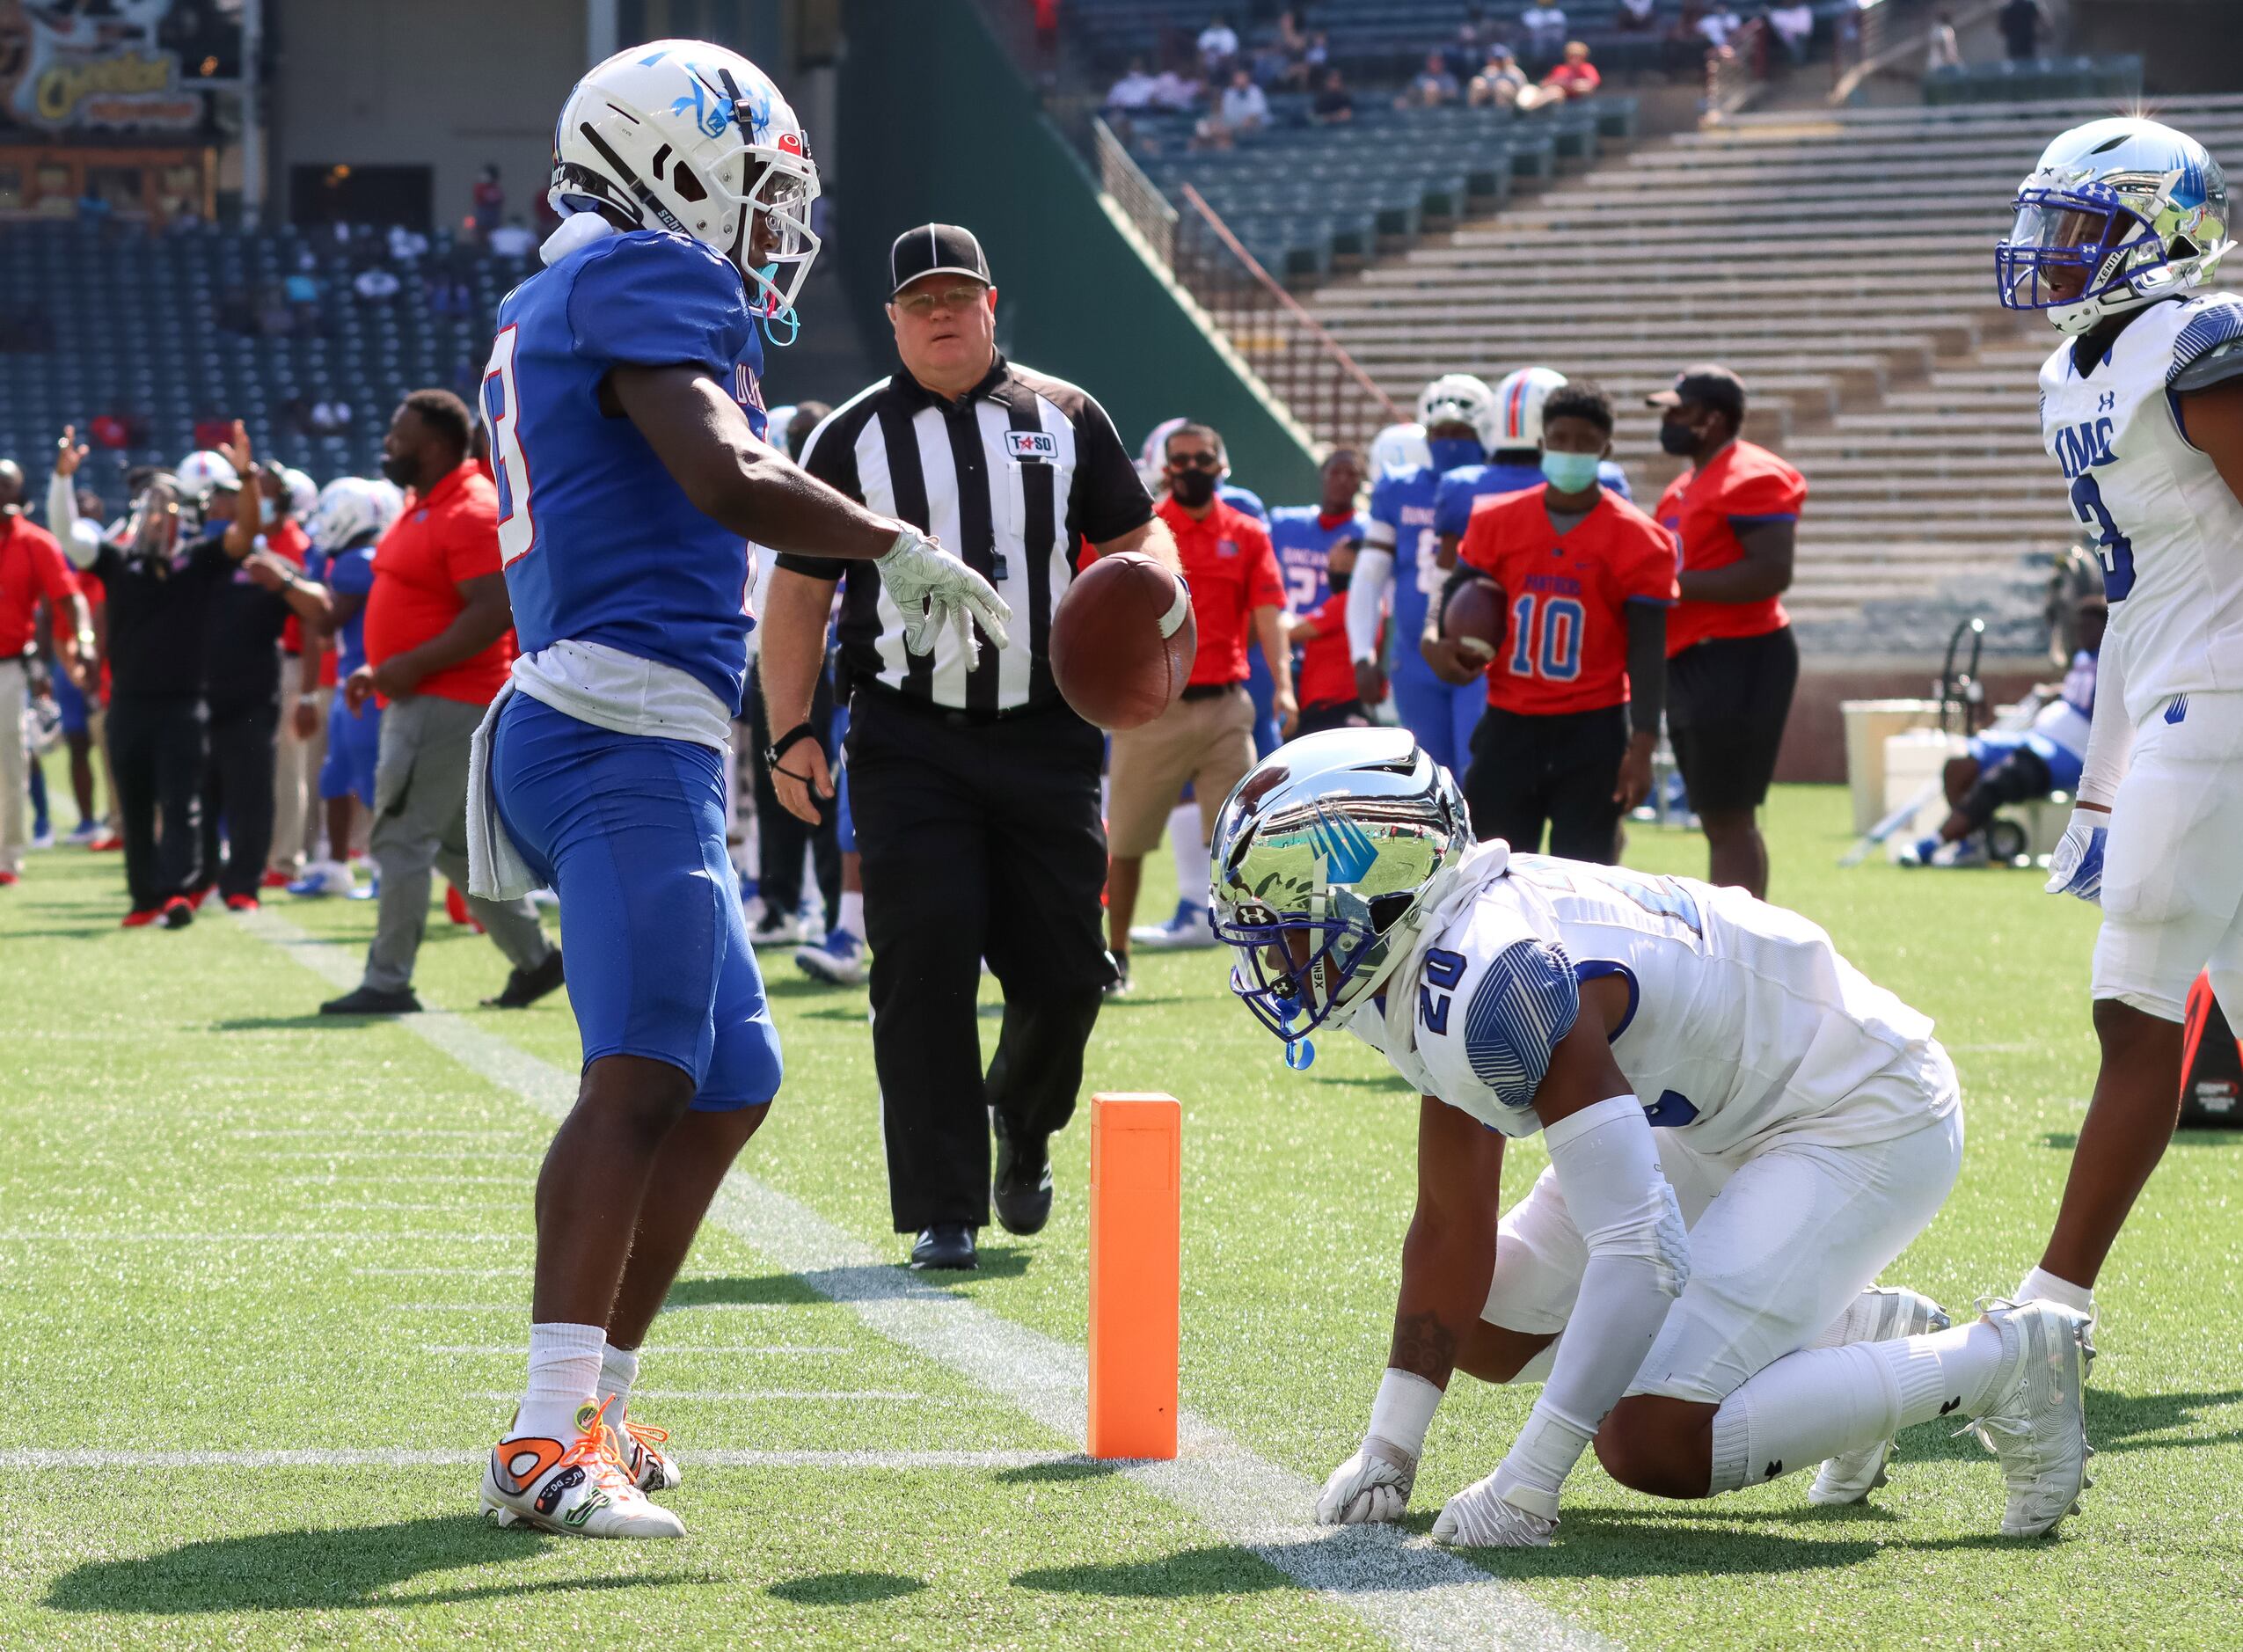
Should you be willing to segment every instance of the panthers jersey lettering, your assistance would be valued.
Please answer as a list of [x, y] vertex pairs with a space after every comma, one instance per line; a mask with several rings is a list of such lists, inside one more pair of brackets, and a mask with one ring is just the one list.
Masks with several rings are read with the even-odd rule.
[[2243, 301], [2223, 292], [2154, 303], [2130, 323], [2102, 357], [2082, 371], [2071, 340], [2054, 351], [2041, 372], [2041, 409], [2044, 445], [2068, 483], [2070, 508], [2101, 558], [2111, 614], [2106, 643], [2123, 667], [2127, 718], [2137, 724], [2181, 693], [2243, 688], [2243, 508], [2211, 462], [2188, 440], [2172, 381], [2202, 355], [2243, 335]]

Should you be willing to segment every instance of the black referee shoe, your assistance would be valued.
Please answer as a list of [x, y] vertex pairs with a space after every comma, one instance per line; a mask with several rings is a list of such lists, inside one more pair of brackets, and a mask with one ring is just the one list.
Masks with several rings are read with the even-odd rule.
[[1023, 1237], [1037, 1233], [1048, 1222], [1053, 1202], [1053, 1177], [1048, 1152], [1048, 1137], [1012, 1136], [1000, 1115], [991, 1109], [997, 1151], [991, 1193], [995, 1212], [1001, 1225], [1010, 1233]]
[[481, 1000], [482, 1007], [510, 1010], [525, 1008], [564, 985], [563, 954], [557, 946], [538, 966], [529, 969], [513, 969], [504, 990], [497, 996]]
[[965, 1224], [937, 1224], [920, 1232], [910, 1253], [910, 1265], [913, 1270], [974, 1270], [978, 1267], [974, 1230]]
[[409, 988], [392, 991], [384, 991], [362, 984], [348, 993], [324, 1003], [319, 1007], [321, 1013], [326, 1015], [384, 1015], [418, 1012], [422, 1007], [415, 994]]

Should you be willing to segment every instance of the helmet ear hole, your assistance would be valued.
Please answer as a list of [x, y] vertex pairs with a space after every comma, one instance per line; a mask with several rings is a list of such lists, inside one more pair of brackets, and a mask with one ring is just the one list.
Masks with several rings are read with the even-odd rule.
[[1414, 898], [1414, 894], [1406, 892], [1383, 895], [1374, 897], [1368, 903], [1374, 927], [1381, 935], [1406, 915]]
[[707, 199], [707, 191], [693, 171], [681, 164], [674, 169], [669, 181], [670, 186], [681, 200], [686, 202], [697, 204]]

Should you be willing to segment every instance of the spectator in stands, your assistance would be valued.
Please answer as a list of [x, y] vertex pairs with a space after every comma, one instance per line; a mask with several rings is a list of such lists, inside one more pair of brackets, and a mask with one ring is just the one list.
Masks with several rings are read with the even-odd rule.
[[482, 168], [472, 190], [471, 219], [475, 235], [486, 238], [500, 222], [506, 199], [498, 164], [487, 162]]
[[1620, 0], [1614, 19], [1616, 30], [1626, 33], [1651, 32], [1658, 27], [1657, 11], [1658, 0]]
[[2042, 0], [2008, 0], [1997, 14], [1997, 24], [2004, 38], [2007, 58], [2013, 62], [2030, 62], [2039, 56], [2043, 38], [2054, 35], [2054, 26]]
[[[418, 1011], [411, 980], [428, 910], [432, 866], [463, 890], [467, 886], [466, 803], [470, 742], [491, 700], [508, 679], [511, 613], [500, 562], [496, 486], [470, 457], [471, 420], [466, 406], [446, 391], [420, 389], [408, 395], [394, 414], [384, 442], [384, 475], [412, 491], [404, 511], [380, 541], [364, 617], [366, 658], [345, 685], [346, 705], [354, 713], [374, 698], [384, 705], [370, 851], [380, 879], [377, 926], [360, 987], [320, 1006], [328, 1014], [389, 1014]], [[524, 1007], [562, 985], [562, 961], [527, 899], [499, 903], [470, 895], [467, 906], [514, 967], [493, 1007]]]
[[1330, 62], [1330, 48], [1327, 32], [1320, 29], [1311, 33], [1302, 58], [1303, 72], [1300, 84], [1304, 87], [1322, 84], [1324, 73]]
[[283, 292], [285, 299], [292, 308], [298, 330], [308, 334], [317, 330], [318, 320], [317, 306], [323, 289], [321, 281], [310, 267], [301, 266], [284, 279]]
[[537, 245], [537, 238], [517, 213], [508, 217], [504, 223], [492, 231], [487, 239], [490, 251], [495, 257], [517, 261], [526, 259]]
[[1943, 10], [1938, 13], [1927, 37], [1926, 72], [1931, 73], [1950, 69], [1959, 69], [1963, 65], [1951, 11]]
[[1472, 79], [1467, 91], [1467, 101], [1472, 106], [1513, 107], [1530, 83], [1509, 46], [1500, 42], [1489, 45], [1485, 63]]
[[1767, 25], [1783, 46], [1795, 66], [1803, 66], [1808, 59], [1815, 26], [1814, 9], [1808, 0], [1793, 0], [1793, 4], [1780, 4], [1771, 7], [1764, 15]]
[[1155, 107], [1174, 112], [1189, 111], [1198, 106], [1202, 88], [1201, 83], [1171, 68], [1164, 69], [1156, 78], [1153, 102]]
[[1231, 136], [1257, 131], [1268, 124], [1269, 106], [1266, 94], [1244, 67], [1233, 69], [1230, 84], [1222, 94], [1218, 112], [1219, 121]]
[[1443, 49], [1441, 55], [1450, 74], [1460, 84], [1468, 80], [1485, 62], [1480, 40], [1481, 30], [1477, 21], [1468, 18], [1459, 25], [1456, 40]]
[[1396, 103], [1396, 108], [1438, 107], [1456, 100], [1458, 91], [1458, 80], [1449, 70], [1443, 54], [1436, 51], [1428, 53], [1418, 74], [1411, 80]]
[[362, 302], [384, 302], [400, 291], [401, 282], [394, 272], [379, 266], [369, 265], [359, 272], [353, 281], [354, 290]]
[[1716, 4], [1699, 20], [1698, 32], [1709, 46], [1717, 49], [1729, 46], [1732, 38], [1743, 26], [1743, 18], [1724, 0], [1716, 0]]
[[231, 440], [232, 424], [230, 420], [207, 412], [196, 419], [193, 427], [193, 435], [197, 450], [215, 451], [222, 448]]
[[1669, 618], [1668, 725], [1678, 769], [1709, 842], [1710, 882], [1743, 887], [1764, 897], [1768, 885], [1768, 852], [1756, 820], [1773, 775], [1797, 678], [1800, 654], [1779, 596], [1791, 582], [1797, 519], [1808, 489], [1799, 471], [1772, 453], [1741, 438], [1747, 401], [1742, 379], [1725, 368], [1709, 364], [1686, 368], [1670, 388], [1647, 399], [1662, 412], [1661, 446], [1692, 466], [1669, 484], [1653, 514], [1679, 546], [1679, 602]]
[[427, 254], [430, 244], [427, 237], [400, 224], [391, 226], [387, 234], [387, 246], [390, 258], [398, 263], [411, 263]]
[[1566, 45], [1564, 59], [1547, 74], [1538, 86], [1525, 89], [1518, 95], [1517, 106], [1521, 111], [1561, 103], [1571, 98], [1584, 98], [1594, 94], [1601, 84], [1601, 74], [1589, 60], [1589, 48], [1584, 42], [1574, 41]]
[[323, 398], [313, 405], [310, 413], [310, 423], [313, 433], [322, 435], [334, 435], [347, 432], [354, 421], [354, 412], [350, 404], [339, 398], [332, 399]]
[[1566, 42], [1567, 24], [1566, 13], [1560, 6], [1538, 3], [1529, 6], [1519, 14], [1519, 24], [1526, 32], [1526, 44], [1529, 56], [1546, 61], [1558, 55]]
[[127, 420], [114, 413], [106, 413], [93, 418], [89, 428], [94, 444], [106, 450], [121, 450], [129, 446], [129, 434]]
[[1212, 16], [1208, 26], [1197, 37], [1196, 48], [1203, 74], [1210, 82], [1224, 76], [1239, 50], [1238, 35], [1229, 26], [1224, 15], [1217, 12]]
[[1155, 101], [1160, 83], [1148, 69], [1142, 56], [1130, 59], [1127, 71], [1110, 86], [1103, 103], [1107, 109], [1125, 113], [1151, 107]]
[[1353, 98], [1345, 86], [1341, 69], [1335, 66], [1326, 70], [1322, 85], [1311, 105], [1311, 120], [1318, 125], [1331, 125], [1352, 121], [1355, 113]]
[[1278, 82], [1289, 89], [1304, 90], [1307, 86], [1310, 69], [1307, 58], [1310, 42], [1299, 22], [1298, 8], [1288, 7], [1280, 12], [1275, 26], [1272, 47], [1281, 63]]

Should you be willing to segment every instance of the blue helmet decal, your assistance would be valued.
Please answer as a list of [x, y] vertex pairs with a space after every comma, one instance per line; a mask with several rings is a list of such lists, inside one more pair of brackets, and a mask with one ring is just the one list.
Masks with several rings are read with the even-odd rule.
[[1333, 883], [1355, 884], [1369, 873], [1377, 856], [1374, 843], [1360, 825], [1347, 817], [1319, 809], [1317, 824], [1311, 830], [1311, 841], [1325, 862], [1326, 879]]

